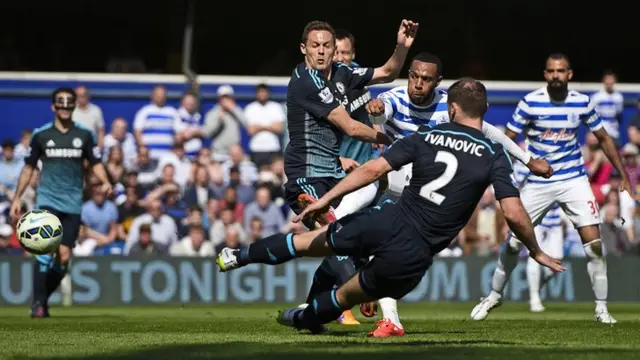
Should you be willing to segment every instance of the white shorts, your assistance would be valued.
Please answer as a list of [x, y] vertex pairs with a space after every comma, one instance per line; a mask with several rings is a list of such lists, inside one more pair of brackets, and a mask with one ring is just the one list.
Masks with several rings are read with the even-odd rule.
[[550, 227], [536, 226], [535, 229], [536, 238], [541, 248], [545, 253], [554, 258], [562, 259], [564, 254], [564, 234], [562, 226], [554, 226]]
[[600, 224], [600, 217], [598, 205], [590, 185], [586, 176], [566, 181], [561, 181], [547, 184], [531, 183], [526, 183], [521, 190], [520, 197], [524, 206], [534, 225], [538, 225], [549, 210], [556, 203], [559, 205], [572, 223], [576, 229], [581, 227]]
[[412, 165], [411, 163], [404, 166], [400, 169], [396, 171], [392, 171], [388, 173], [388, 190], [394, 192], [392, 193], [401, 194], [405, 186], [409, 185], [410, 180], [412, 176]]

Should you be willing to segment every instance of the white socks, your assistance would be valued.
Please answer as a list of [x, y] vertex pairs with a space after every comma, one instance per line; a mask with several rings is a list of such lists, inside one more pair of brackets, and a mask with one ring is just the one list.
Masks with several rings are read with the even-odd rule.
[[608, 282], [606, 261], [603, 255], [601, 239], [596, 239], [583, 245], [586, 255], [589, 259], [587, 266], [587, 270], [591, 281], [593, 290], [596, 300], [596, 311], [601, 310], [606, 310], [607, 308]]
[[534, 259], [530, 258], [527, 261], [527, 265], [526, 270], [530, 296], [530, 303], [541, 303], [540, 294], [540, 290], [541, 286], [540, 279], [541, 267]]
[[336, 219], [340, 219], [345, 216], [354, 213], [370, 204], [376, 196], [379, 184], [378, 181], [375, 182], [357, 190], [344, 196], [337, 207], [334, 212]]
[[489, 297], [496, 301], [501, 299], [503, 291], [511, 274], [517, 265], [518, 261], [518, 257], [522, 244], [513, 237], [510, 237], [509, 242], [507, 246], [500, 255], [496, 269], [494, 272], [492, 280], [492, 290]]
[[383, 298], [378, 300], [382, 313], [382, 317], [385, 319], [389, 319], [395, 325], [400, 328], [404, 328], [403, 327], [400, 321], [398, 312], [397, 307], [397, 301], [392, 298]]

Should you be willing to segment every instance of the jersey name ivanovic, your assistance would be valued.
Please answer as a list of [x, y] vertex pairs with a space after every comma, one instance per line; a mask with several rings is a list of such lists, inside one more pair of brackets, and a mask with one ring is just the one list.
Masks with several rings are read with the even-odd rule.
[[429, 143], [436, 146], [442, 146], [450, 148], [456, 151], [461, 151], [475, 156], [482, 157], [483, 155], [481, 151], [485, 149], [485, 146], [472, 141], [468, 141], [463, 139], [458, 139], [450, 137], [446, 135], [441, 134], [429, 133], [425, 138], [425, 142]]
[[64, 148], [49, 148], [45, 150], [47, 158], [82, 158], [83, 149]]
[[369, 91], [368, 91], [350, 103], [349, 108], [349, 113], [352, 113], [367, 103], [371, 100], [371, 95]]

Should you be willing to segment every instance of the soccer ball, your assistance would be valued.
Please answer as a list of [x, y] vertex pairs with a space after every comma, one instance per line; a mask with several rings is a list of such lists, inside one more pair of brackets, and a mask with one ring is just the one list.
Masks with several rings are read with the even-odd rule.
[[17, 223], [17, 238], [23, 248], [30, 253], [38, 255], [51, 253], [56, 251], [62, 240], [63, 232], [62, 224], [57, 216], [45, 210], [33, 210], [24, 214]]

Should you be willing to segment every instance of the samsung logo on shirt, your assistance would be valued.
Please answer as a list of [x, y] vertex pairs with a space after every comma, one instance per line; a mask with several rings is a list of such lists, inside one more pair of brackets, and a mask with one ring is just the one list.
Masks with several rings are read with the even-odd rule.
[[53, 149], [52, 148], [48, 148], [47, 150], [46, 148], [46, 154], [48, 158], [81, 158], [82, 156], [82, 149], [61, 148], [57, 148]]

